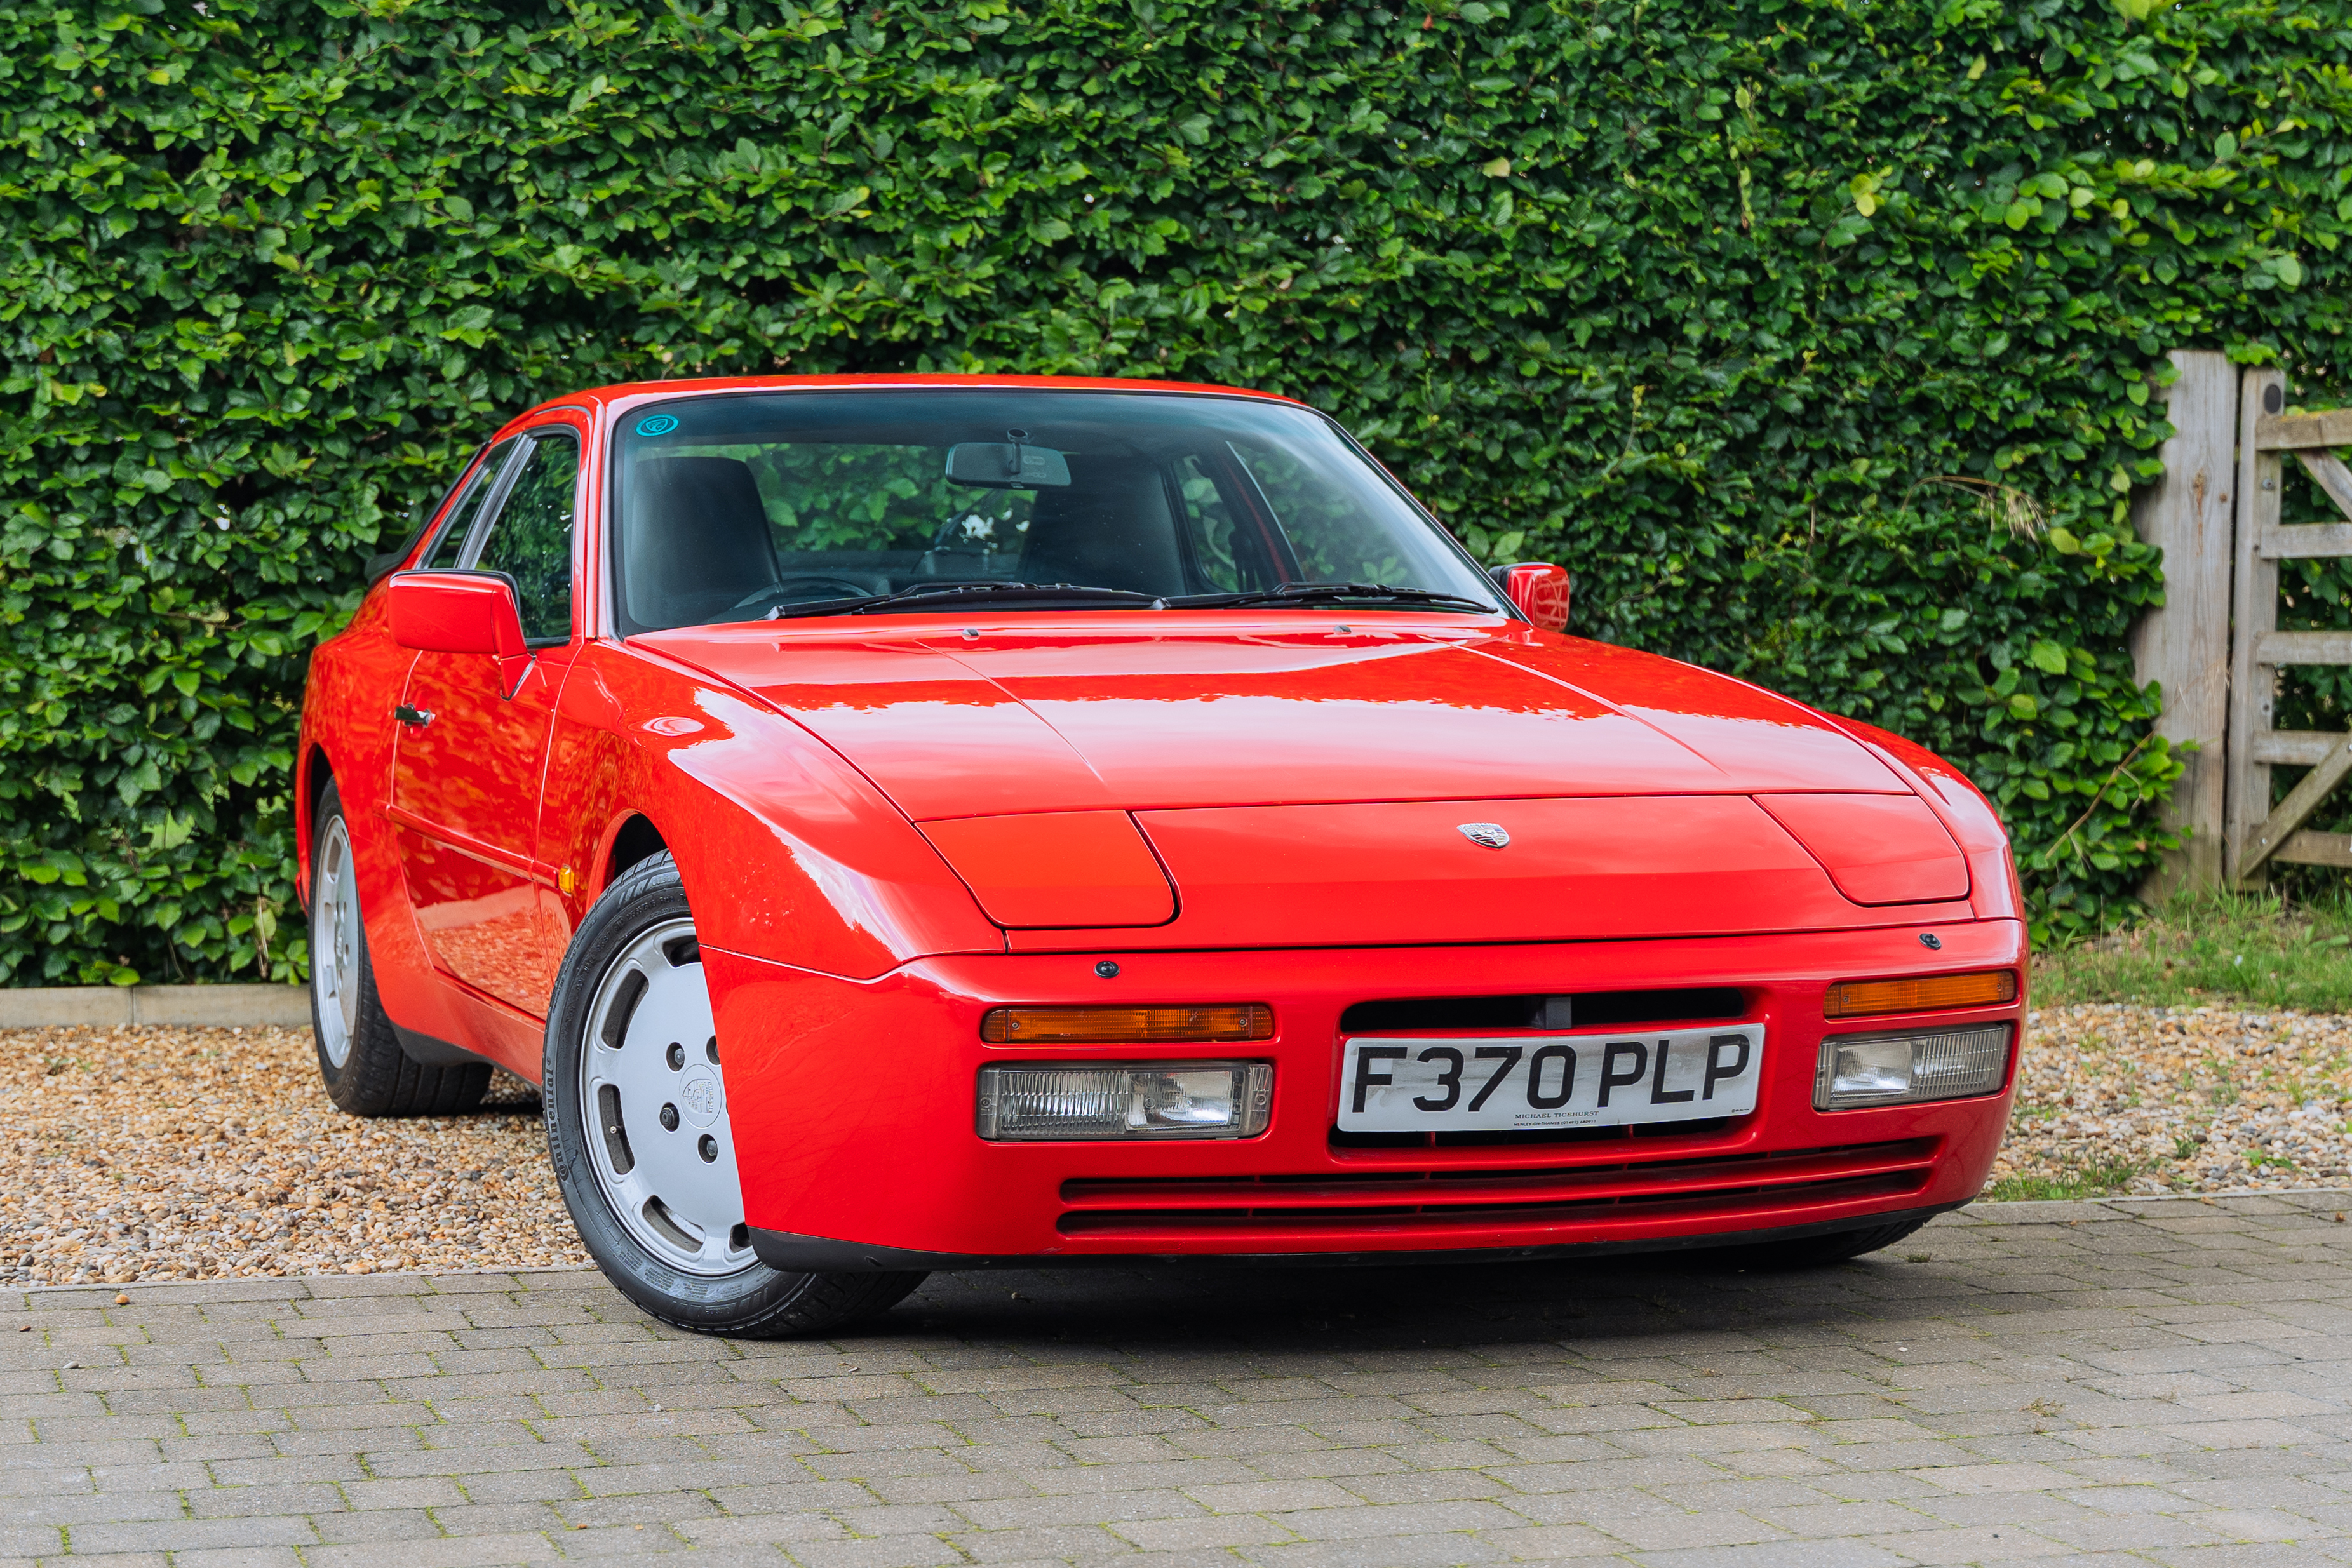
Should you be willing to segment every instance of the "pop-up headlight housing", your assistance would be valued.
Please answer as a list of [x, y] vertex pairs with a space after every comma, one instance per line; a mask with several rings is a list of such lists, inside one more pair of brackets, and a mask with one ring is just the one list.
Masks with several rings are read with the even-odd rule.
[[1176, 891], [1131, 816], [1119, 810], [1005, 815], [924, 821], [919, 828], [967, 885], [990, 920], [1007, 929], [1129, 927], [1163, 925], [1176, 915]]
[[1756, 800], [1824, 869], [1840, 893], [1853, 903], [1864, 905], [1953, 901], [1968, 898], [1971, 882], [1966, 858], [1927, 802], [1913, 794], [1817, 793], [1757, 796]]

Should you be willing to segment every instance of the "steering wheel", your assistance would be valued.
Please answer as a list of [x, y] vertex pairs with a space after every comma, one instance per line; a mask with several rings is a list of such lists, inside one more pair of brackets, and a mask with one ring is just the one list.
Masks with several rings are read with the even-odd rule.
[[871, 597], [877, 591], [870, 585], [844, 576], [822, 573], [795, 573], [783, 575], [774, 583], [756, 590], [737, 601], [730, 609], [746, 610], [761, 603], [780, 603], [798, 600]]

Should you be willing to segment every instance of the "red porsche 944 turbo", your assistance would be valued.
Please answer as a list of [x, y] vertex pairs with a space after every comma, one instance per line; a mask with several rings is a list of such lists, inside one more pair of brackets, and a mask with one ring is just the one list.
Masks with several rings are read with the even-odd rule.
[[448, 1113], [474, 1103], [497, 1063], [541, 1083], [552, 1163], [584, 1244], [615, 1283], [656, 1317], [706, 1333], [811, 1333], [886, 1308], [930, 1270], [1209, 1255], [1325, 1262], [1740, 1245], [1795, 1263], [1879, 1249], [1979, 1192], [2005, 1124], [2022, 1011], [2026, 936], [2003, 828], [1965, 778], [1916, 745], [1684, 664], [1568, 636], [1568, 574], [1548, 564], [1484, 570], [1334, 422], [1290, 400], [1213, 387], [1035, 378], [870, 377], [679, 382], [607, 387], [541, 406], [499, 429], [310, 669], [298, 781], [320, 1069], [335, 1102], [359, 1114]]

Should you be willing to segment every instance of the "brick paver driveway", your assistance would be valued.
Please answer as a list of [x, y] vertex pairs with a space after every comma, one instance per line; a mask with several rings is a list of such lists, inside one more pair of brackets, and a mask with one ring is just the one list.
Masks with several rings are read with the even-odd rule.
[[590, 1274], [386, 1277], [137, 1287], [0, 1296], [0, 1555], [158, 1568], [437, 1568], [649, 1553], [817, 1568], [1015, 1561], [1366, 1565], [1611, 1558], [1658, 1565], [1952, 1563], [2029, 1558], [2192, 1563], [2352, 1562], [2352, 1229], [2335, 1217], [2352, 1194], [1975, 1209], [1872, 1261], [1797, 1275], [1631, 1260], [1496, 1267], [1296, 1272], [1192, 1268], [938, 1277], [870, 1336], [826, 1343], [724, 1344], [656, 1329]]

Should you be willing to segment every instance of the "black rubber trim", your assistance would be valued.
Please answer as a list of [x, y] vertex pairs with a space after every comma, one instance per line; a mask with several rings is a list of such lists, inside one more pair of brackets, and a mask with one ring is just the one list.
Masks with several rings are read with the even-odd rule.
[[755, 1228], [750, 1232], [755, 1255], [772, 1269], [794, 1272], [939, 1271], [1130, 1265], [1149, 1261], [1308, 1267], [1357, 1267], [1511, 1261], [1770, 1244], [1927, 1219], [1966, 1206], [1972, 1198], [1930, 1207], [1880, 1212], [1812, 1224], [1690, 1236], [1507, 1248], [1318, 1253], [1168, 1253], [981, 1255], [930, 1252], [843, 1241]]
[[407, 1029], [394, 1022], [392, 1028], [403, 1053], [415, 1062], [423, 1066], [453, 1066], [478, 1062], [489, 1063], [489, 1059], [447, 1041]]

